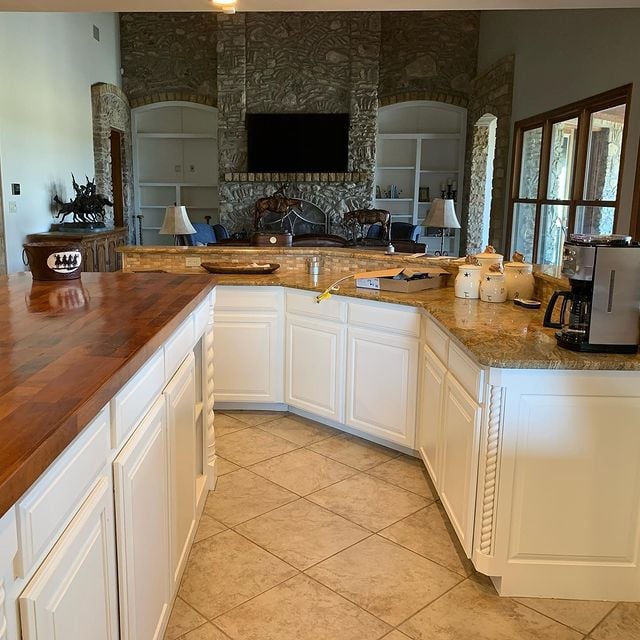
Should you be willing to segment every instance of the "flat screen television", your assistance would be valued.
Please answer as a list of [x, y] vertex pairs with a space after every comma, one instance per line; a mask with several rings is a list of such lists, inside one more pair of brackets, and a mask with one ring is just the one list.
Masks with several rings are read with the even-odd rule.
[[248, 139], [248, 172], [347, 172], [348, 166], [349, 114], [275, 114], [253, 113], [246, 116], [246, 123]]

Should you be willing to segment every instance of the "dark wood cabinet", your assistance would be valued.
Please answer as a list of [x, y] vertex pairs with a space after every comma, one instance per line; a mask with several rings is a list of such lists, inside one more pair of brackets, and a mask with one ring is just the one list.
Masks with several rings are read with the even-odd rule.
[[47, 232], [27, 235], [27, 242], [55, 242], [66, 241], [80, 243], [84, 250], [84, 263], [83, 272], [112, 272], [121, 270], [121, 257], [115, 248], [126, 245], [127, 239], [127, 227], [117, 227], [100, 231], [72, 232]]

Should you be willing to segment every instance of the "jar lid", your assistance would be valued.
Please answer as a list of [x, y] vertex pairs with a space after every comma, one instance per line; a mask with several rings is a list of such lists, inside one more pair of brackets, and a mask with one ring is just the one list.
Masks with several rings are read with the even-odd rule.
[[490, 258], [502, 260], [503, 259], [503, 255], [496, 252], [494, 248], [490, 245], [488, 245], [483, 252], [475, 255], [474, 257], [480, 259], [490, 259]]
[[504, 279], [504, 275], [503, 273], [487, 271], [484, 275], [487, 279], [494, 279], [498, 280], [500, 279]]
[[529, 263], [519, 262], [507, 262], [503, 264], [505, 268], [509, 268], [525, 270], [531, 273], [533, 265]]

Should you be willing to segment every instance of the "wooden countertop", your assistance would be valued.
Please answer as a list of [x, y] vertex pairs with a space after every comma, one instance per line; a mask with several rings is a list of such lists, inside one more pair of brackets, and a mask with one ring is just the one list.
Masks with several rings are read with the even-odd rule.
[[215, 279], [208, 275], [105, 273], [83, 273], [80, 280], [61, 282], [32, 282], [31, 275], [24, 273], [0, 277], [0, 304], [3, 311], [0, 325], [0, 517], [13, 505], [46, 469], [207, 295], [215, 285]]

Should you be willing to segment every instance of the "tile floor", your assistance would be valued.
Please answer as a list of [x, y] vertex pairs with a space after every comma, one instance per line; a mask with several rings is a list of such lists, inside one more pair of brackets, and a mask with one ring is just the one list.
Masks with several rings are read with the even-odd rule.
[[420, 461], [290, 414], [270, 412], [217, 412], [215, 419], [220, 476], [216, 490], [208, 498], [166, 634], [166, 640], [488, 640], [640, 640], [640, 604], [499, 598], [488, 579], [476, 574], [459, 547], [445, 515], [430, 486]]

